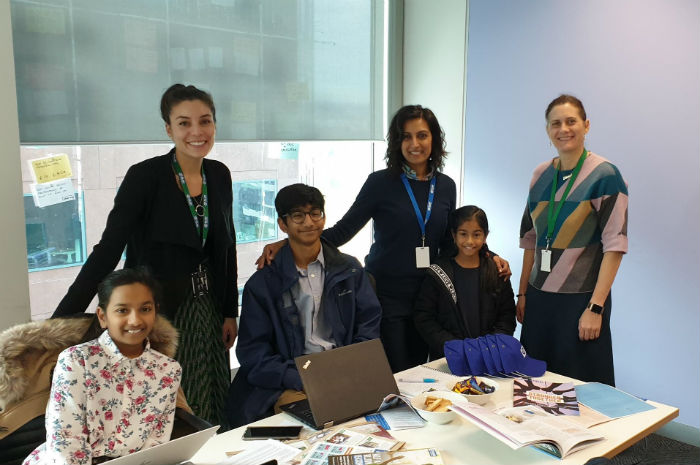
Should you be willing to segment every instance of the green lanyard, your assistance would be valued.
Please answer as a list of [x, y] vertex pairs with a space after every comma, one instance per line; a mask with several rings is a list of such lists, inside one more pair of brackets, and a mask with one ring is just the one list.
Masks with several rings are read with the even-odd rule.
[[204, 247], [208, 234], [209, 224], [208, 192], [206, 178], [202, 165], [201, 175], [202, 173], [202, 204], [195, 206], [186, 183], [185, 177], [179, 164], [176, 159], [174, 152], [173, 154], [173, 168], [179, 178], [184, 193], [197, 230], [198, 232], [200, 228], [199, 216], [203, 217], [202, 238], [202, 247]]
[[555, 196], [557, 189], [557, 182], [561, 161], [559, 161], [555, 170], [552, 184], [550, 200], [548, 207], [548, 215], [547, 217], [548, 225], [546, 241], [546, 249], [549, 250], [557, 218], [579, 173], [588, 153], [585, 147], [577, 164], [573, 171], [562, 197], [555, 208]]

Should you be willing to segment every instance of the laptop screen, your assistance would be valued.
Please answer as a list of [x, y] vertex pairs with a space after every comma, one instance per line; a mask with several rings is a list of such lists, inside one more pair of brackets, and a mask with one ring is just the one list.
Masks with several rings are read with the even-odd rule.
[[322, 426], [329, 422], [336, 424], [377, 410], [386, 395], [399, 392], [380, 339], [374, 339], [327, 351], [297, 357], [295, 361], [317, 426]]

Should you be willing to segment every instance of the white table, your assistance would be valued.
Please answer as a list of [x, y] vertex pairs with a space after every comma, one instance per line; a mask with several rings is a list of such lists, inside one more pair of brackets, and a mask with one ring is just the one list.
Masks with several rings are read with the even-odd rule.
[[[433, 447], [440, 450], [446, 465], [495, 464], [581, 464], [593, 457], [604, 456], [610, 458], [617, 454], [678, 416], [678, 408], [650, 401], [648, 402], [657, 408], [651, 410], [611, 421], [591, 428], [605, 437], [604, 440], [573, 454], [562, 460], [558, 460], [542, 452], [530, 447], [513, 450], [503, 443], [460, 417], [445, 425], [426, 424], [423, 428], [390, 432], [396, 438], [406, 442], [406, 448], [416, 448]], [[246, 427], [241, 427], [213, 437], [193, 458], [192, 462], [197, 465], [214, 465], [226, 457], [225, 452], [244, 449], [248, 443], [240, 439]], [[497, 407], [512, 404], [512, 380], [499, 380], [499, 387], [490, 406]], [[294, 425], [301, 424], [292, 417], [284, 413], [253, 423], [257, 425]], [[576, 380], [548, 372], [543, 377], [549, 381], [582, 383]]]

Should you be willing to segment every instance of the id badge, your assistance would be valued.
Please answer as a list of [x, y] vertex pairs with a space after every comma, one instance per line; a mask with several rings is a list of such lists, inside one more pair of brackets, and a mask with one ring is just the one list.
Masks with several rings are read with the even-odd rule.
[[551, 250], [547, 249], [542, 249], [541, 252], [541, 265], [540, 270], [546, 272], [550, 272], [551, 270]]
[[191, 274], [192, 289], [194, 297], [201, 297], [208, 294], [209, 289], [208, 285], [208, 281], [206, 269], [200, 265], [197, 270]]
[[430, 265], [430, 251], [429, 247], [416, 247], [416, 264], [417, 268], [428, 268]]

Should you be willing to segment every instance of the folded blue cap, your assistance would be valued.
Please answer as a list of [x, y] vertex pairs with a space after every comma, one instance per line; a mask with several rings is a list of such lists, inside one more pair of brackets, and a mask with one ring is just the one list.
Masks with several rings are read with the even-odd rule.
[[497, 345], [503, 368], [506, 373], [520, 374], [532, 377], [538, 377], [543, 375], [546, 370], [546, 362], [532, 358], [528, 356], [525, 349], [519, 341], [511, 336], [503, 334], [494, 335]]
[[490, 350], [488, 340], [484, 337], [480, 337], [476, 339], [481, 350], [481, 354], [486, 368], [486, 373], [490, 375], [496, 375], [497, 373], [496, 367]]
[[488, 335], [483, 336], [487, 340], [490, 351], [496, 370], [494, 374], [500, 376], [506, 374], [503, 367], [500, 356], [500, 352], [497, 345], [495, 335], [491, 334], [486, 334]]
[[464, 352], [464, 344], [462, 340], [451, 340], [445, 342], [443, 350], [451, 373], [460, 376], [468, 375], [470, 372]]
[[471, 373], [471, 375], [482, 375], [487, 373], [487, 367], [484, 361], [481, 349], [477, 339], [466, 338], [464, 341], [464, 350]]

